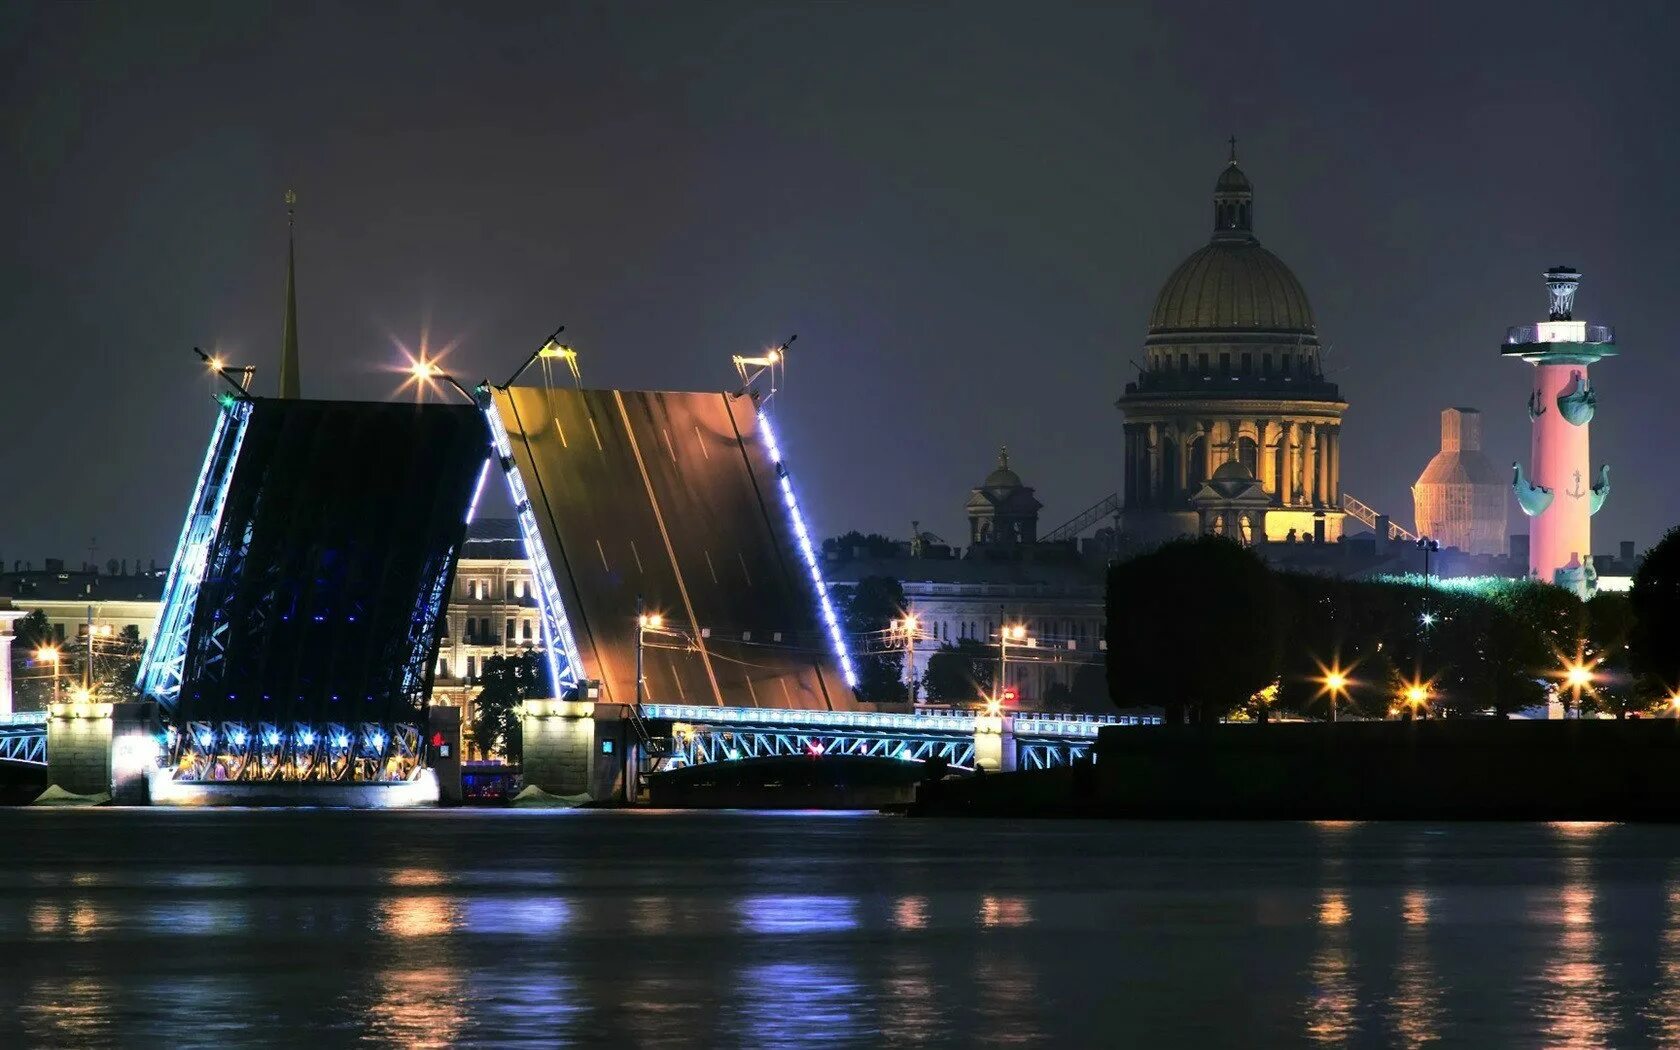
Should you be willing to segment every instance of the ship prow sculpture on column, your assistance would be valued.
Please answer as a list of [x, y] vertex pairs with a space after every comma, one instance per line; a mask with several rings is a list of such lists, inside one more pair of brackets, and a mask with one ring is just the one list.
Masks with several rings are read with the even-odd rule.
[[1530, 518], [1530, 574], [1590, 596], [1596, 583], [1591, 551], [1591, 520], [1607, 499], [1610, 486], [1608, 465], [1593, 471], [1590, 456], [1589, 426], [1596, 413], [1598, 395], [1588, 376], [1588, 366], [1617, 353], [1612, 327], [1574, 318], [1574, 300], [1582, 275], [1571, 267], [1556, 266], [1545, 273], [1551, 307], [1547, 321], [1508, 328], [1501, 354], [1521, 359], [1535, 366], [1534, 385], [1527, 402], [1532, 431], [1531, 456], [1527, 472], [1520, 462], [1513, 464], [1513, 490], [1521, 510]]

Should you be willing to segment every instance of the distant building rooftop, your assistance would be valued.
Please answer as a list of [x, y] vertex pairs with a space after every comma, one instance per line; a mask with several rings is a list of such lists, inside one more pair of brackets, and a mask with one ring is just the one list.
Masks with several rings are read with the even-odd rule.
[[166, 574], [162, 572], [131, 575], [110, 575], [87, 571], [24, 570], [0, 574], [0, 598], [9, 599], [16, 605], [26, 607], [30, 601], [160, 601]]
[[460, 557], [468, 559], [501, 560], [524, 560], [526, 554], [516, 519], [496, 518], [482, 518], [474, 521], [468, 526]]

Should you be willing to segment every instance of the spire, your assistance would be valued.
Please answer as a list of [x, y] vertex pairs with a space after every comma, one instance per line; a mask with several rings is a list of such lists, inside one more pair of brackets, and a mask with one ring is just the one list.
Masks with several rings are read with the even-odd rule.
[[295, 282], [295, 206], [297, 199], [295, 191], [287, 190], [284, 196], [288, 218], [288, 251], [286, 281], [286, 296], [280, 368], [279, 396], [284, 399], [296, 399], [301, 398]]
[[1216, 182], [1214, 194], [1215, 215], [1214, 236], [1216, 240], [1253, 241], [1252, 212], [1253, 188], [1245, 174], [1237, 165], [1236, 150], [1236, 139], [1234, 135], [1229, 139], [1230, 153], [1227, 165], [1221, 172]]
[[1009, 470], [1009, 456], [1006, 445], [1000, 446], [999, 459], [999, 469], [1005, 470]]

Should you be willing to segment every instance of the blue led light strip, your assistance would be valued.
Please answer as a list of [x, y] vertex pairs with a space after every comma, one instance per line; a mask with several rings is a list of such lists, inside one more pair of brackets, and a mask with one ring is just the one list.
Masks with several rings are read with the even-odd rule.
[[856, 690], [859, 682], [824, 580], [821, 574], [815, 551], [796, 499], [786, 467], [767, 414], [760, 410], [758, 418], [767, 446], [777, 470], [779, 484], [797, 540], [800, 551], [811, 575], [835, 656], [840, 665], [843, 677], [849, 687]]
[[[159, 622], [143, 658], [136, 681], [141, 694], [156, 699], [168, 710], [178, 697], [198, 594], [225, 504], [228, 488], [247, 428], [252, 402], [240, 400], [226, 403], [219, 414], [165, 584]], [[229, 446], [220, 470], [215, 469], [226, 442]]]
[[521, 530], [526, 557], [531, 562], [536, 579], [539, 611], [550, 675], [558, 693], [576, 685], [583, 675], [574, 636], [565, 613], [555, 578], [541, 536], [531, 502], [512, 452], [511, 442], [492, 401], [487, 397], [482, 406], [491, 430], [495, 448], [501, 459]]
[[487, 457], [481, 466], [465, 519], [466, 524], [471, 525], [475, 519], [479, 502], [485, 483], [490, 465], [490, 459]]

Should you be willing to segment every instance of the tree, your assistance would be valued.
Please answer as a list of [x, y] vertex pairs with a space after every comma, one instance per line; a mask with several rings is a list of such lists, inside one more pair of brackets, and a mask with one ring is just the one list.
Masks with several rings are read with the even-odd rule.
[[1652, 688], [1664, 692], [1680, 688], [1680, 647], [1674, 643], [1680, 636], [1680, 525], [1668, 531], [1657, 544], [1648, 551], [1635, 573], [1629, 598], [1634, 621], [1629, 642], [1632, 670], [1650, 680]]
[[824, 540], [822, 546], [825, 556], [831, 556], [840, 561], [853, 561], [855, 551], [862, 550], [864, 558], [883, 559], [896, 556], [899, 550], [898, 543], [886, 536], [876, 533], [863, 534], [855, 529], [839, 536]]
[[1594, 668], [1595, 683], [1585, 703], [1589, 708], [1624, 718], [1630, 712], [1648, 710], [1655, 696], [1662, 694], [1637, 678], [1630, 665], [1630, 640], [1635, 623], [1631, 598], [1626, 594], [1602, 591], [1586, 603], [1586, 642], [1584, 655]]
[[482, 688], [473, 703], [470, 725], [475, 748], [482, 754], [501, 753], [510, 762], [516, 762], [521, 758], [522, 744], [520, 705], [526, 700], [550, 695], [540, 655], [531, 649], [510, 655], [493, 655], [485, 660], [481, 676]]
[[1206, 723], [1219, 720], [1276, 680], [1279, 673], [1278, 603], [1272, 575], [1257, 554], [1228, 539], [1212, 536], [1176, 541], [1110, 568], [1107, 587], [1108, 674], [1111, 697], [1121, 706], [1162, 705], [1168, 722], [1182, 721], [1187, 711]]
[[853, 640], [853, 655], [860, 682], [857, 692], [861, 699], [871, 702], [904, 702], [907, 698], [907, 688], [903, 680], [904, 651], [895, 647], [890, 631], [892, 621], [905, 615], [905, 596], [898, 580], [884, 576], [869, 576], [842, 591], [843, 609], [842, 618], [846, 632]]
[[51, 679], [54, 665], [46, 662], [36, 664], [35, 653], [39, 647], [54, 643], [51, 625], [43, 610], [36, 609], [16, 621], [13, 628], [15, 635], [11, 656], [14, 707], [18, 710], [43, 710], [51, 700], [53, 688]]
[[929, 657], [923, 679], [925, 694], [929, 700], [951, 703], [964, 703], [977, 701], [989, 693], [995, 676], [996, 656], [994, 649], [975, 639], [963, 639], [955, 644], [945, 643]]

